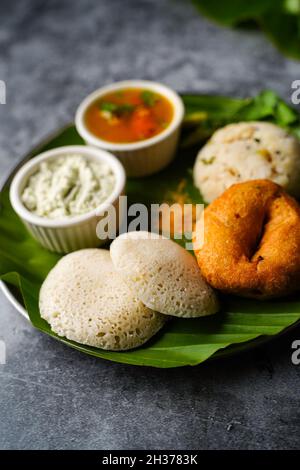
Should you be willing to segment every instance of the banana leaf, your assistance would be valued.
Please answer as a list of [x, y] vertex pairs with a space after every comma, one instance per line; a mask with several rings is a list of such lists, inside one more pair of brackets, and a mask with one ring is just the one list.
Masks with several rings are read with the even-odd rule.
[[300, 0], [224, 0], [192, 0], [193, 3], [200, 12], [215, 21], [227, 27], [246, 26], [259, 26], [266, 34], [274, 45], [284, 54], [296, 59], [300, 59]]

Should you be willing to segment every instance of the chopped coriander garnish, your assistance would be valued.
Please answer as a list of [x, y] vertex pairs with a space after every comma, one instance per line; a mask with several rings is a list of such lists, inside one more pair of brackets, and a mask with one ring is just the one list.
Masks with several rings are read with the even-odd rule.
[[136, 106], [131, 104], [122, 104], [117, 106], [116, 114], [121, 115], [133, 112]]
[[130, 104], [120, 104], [120, 105], [110, 102], [104, 102], [100, 104], [100, 107], [101, 111], [109, 112], [110, 113], [119, 116], [133, 112], [135, 108], [135, 106]]
[[100, 104], [100, 108], [102, 111], [106, 111], [112, 113], [116, 112], [118, 105], [115, 104], [110, 102], [104, 102]]
[[157, 97], [152, 91], [148, 90], [143, 90], [141, 93], [141, 98], [146, 106], [150, 107], [154, 106], [154, 105], [158, 98]]

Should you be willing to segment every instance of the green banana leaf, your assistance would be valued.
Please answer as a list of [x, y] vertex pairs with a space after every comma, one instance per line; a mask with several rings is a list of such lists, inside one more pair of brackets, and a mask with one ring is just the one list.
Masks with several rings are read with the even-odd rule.
[[224, 1], [216, 0], [192, 0], [195, 5], [199, 10], [201, 12], [214, 20], [227, 26], [234, 26], [240, 23], [240, 22], [254, 18], [262, 14], [275, 4], [280, 4], [282, 0], [222, 0]]
[[273, 9], [265, 13], [258, 19], [258, 23], [261, 25], [262, 29], [266, 34], [274, 45], [284, 54], [296, 59], [300, 59], [300, 4], [299, 0], [297, 0], [292, 3], [298, 3], [298, 11], [294, 13], [287, 11], [282, 11], [277, 9]]
[[262, 29], [277, 48], [284, 54], [296, 59], [300, 59], [300, 0], [224, 0], [192, 0], [193, 3], [200, 12], [216, 22], [228, 27], [233, 27], [245, 24], [247, 25], [251, 22]]
[[[72, 347], [87, 354], [116, 362], [165, 368], [199, 364], [210, 358], [224, 357], [248, 348], [278, 334], [300, 320], [300, 296], [269, 302], [261, 302], [225, 296], [222, 299], [222, 311], [214, 316], [196, 319], [173, 319], [168, 322], [161, 332], [144, 346], [138, 349], [126, 352], [110, 352], [79, 344], [57, 336], [40, 316], [38, 305], [39, 289], [48, 272], [60, 258], [60, 255], [48, 252], [32, 239], [10, 205], [8, 193], [9, 185], [7, 183], [0, 195], [0, 277], [23, 302], [32, 323], [36, 328]], [[201, 195], [192, 183], [192, 167], [195, 156], [195, 146], [203, 142], [203, 134], [195, 139], [195, 134], [205, 127], [207, 137], [220, 125], [239, 120], [268, 119], [296, 133], [300, 127], [298, 114], [284, 103], [274, 92], [267, 91], [251, 99], [234, 99], [226, 97], [218, 97], [183, 95], [186, 108], [186, 115], [181, 148], [173, 164], [160, 173], [149, 178], [128, 180], [127, 193], [130, 202], [142, 202], [148, 205], [152, 203], [166, 201], [172, 202], [173, 195], [184, 180], [183, 189], [185, 200], [194, 203], [204, 202]], [[29, 157], [47, 149], [65, 145], [83, 143], [72, 124], [61, 131], [54, 137], [33, 152]], [[193, 134], [192, 145], [188, 144]]]

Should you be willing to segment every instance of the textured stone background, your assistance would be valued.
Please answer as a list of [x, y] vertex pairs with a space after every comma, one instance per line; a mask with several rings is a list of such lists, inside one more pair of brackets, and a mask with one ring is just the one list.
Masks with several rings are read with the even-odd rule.
[[[0, 294], [0, 338], [5, 340], [7, 347], [7, 366], [0, 366], [0, 447], [7, 449], [73, 448], [104, 449], [198, 448], [202, 449], [299, 448], [300, 422], [300, 367], [291, 366], [291, 341], [300, 337], [300, 328], [263, 348], [233, 359], [192, 368], [172, 370], [160, 370], [132, 367], [93, 359], [67, 348], [32, 328]], [[260, 34], [253, 31], [233, 31], [220, 28], [197, 15], [188, 0], [111, 0], [65, 1], [11, 0], [0, 4], [0, 78], [7, 82], [7, 106], [0, 106], [0, 172], [7, 172], [27, 150], [56, 128], [72, 120], [77, 105], [86, 94], [105, 83], [125, 78], [143, 78], [160, 80], [178, 89], [246, 96], [270, 86], [288, 99], [292, 80], [299, 78], [300, 64], [283, 58]]]

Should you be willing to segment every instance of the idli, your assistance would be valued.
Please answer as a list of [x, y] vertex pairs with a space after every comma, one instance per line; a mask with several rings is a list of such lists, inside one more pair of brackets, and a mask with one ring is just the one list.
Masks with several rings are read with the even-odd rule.
[[181, 317], [198, 317], [216, 313], [219, 307], [217, 298], [214, 292], [204, 279], [195, 259], [190, 253], [173, 241], [157, 235], [142, 231], [122, 234], [113, 241], [110, 248], [111, 258], [116, 269], [141, 301], [148, 307], [163, 314]]
[[264, 122], [242, 122], [228, 125], [216, 131], [208, 142], [199, 152], [194, 167], [194, 183], [200, 191], [205, 201], [209, 203], [218, 197], [233, 184], [255, 179], [268, 179], [280, 185], [288, 192], [296, 197], [300, 197], [300, 143], [298, 139], [272, 123]]
[[104, 349], [117, 351], [135, 348], [143, 344], [148, 340], [164, 325], [166, 317], [146, 307], [136, 296], [115, 270], [108, 250], [98, 249], [85, 249], [74, 252], [63, 257], [49, 273], [41, 288], [39, 303], [41, 316], [50, 324], [52, 330], [59, 335], [80, 343]]

